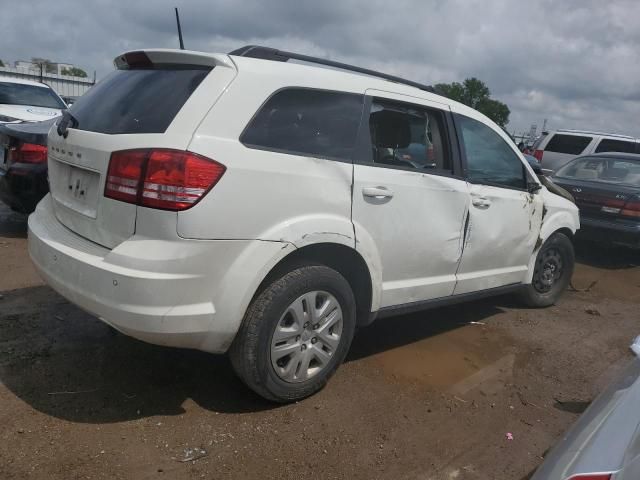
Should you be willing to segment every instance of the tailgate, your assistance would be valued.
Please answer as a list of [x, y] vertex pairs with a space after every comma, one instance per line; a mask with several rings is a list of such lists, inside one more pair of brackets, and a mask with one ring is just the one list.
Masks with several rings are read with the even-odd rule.
[[110, 156], [115, 151], [140, 148], [167, 148], [185, 150], [197, 126], [219, 96], [233, 79], [236, 72], [232, 63], [226, 55], [199, 54], [195, 52], [154, 50], [124, 54], [116, 58], [115, 64], [119, 68], [107, 76], [76, 102], [69, 110], [73, 126], [58, 132], [55, 127], [49, 134], [49, 181], [55, 214], [59, 221], [74, 232], [107, 248], [113, 248], [135, 233], [137, 206], [133, 204], [103, 197]]

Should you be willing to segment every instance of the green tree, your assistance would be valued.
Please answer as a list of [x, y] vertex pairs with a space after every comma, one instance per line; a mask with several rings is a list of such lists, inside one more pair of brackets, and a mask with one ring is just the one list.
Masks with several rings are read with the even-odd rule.
[[4, 62], [0, 59], [0, 67], [5, 67], [5, 66]]
[[36, 65], [41, 66], [42, 66], [42, 70], [43, 72], [52, 73], [57, 73], [57, 69], [56, 66], [51, 60], [43, 58], [37, 57], [32, 57], [31, 62]]
[[64, 68], [61, 70], [61, 74], [64, 75], [74, 76], [79, 77], [85, 78], [87, 77], [87, 73], [82, 69], [77, 67], [73, 67], [69, 68]]
[[504, 129], [508, 123], [510, 111], [507, 105], [497, 100], [491, 98], [491, 93], [486, 84], [476, 77], [465, 79], [463, 83], [455, 82], [448, 84], [438, 84], [434, 87], [437, 93], [464, 104], [479, 111], [484, 114]]

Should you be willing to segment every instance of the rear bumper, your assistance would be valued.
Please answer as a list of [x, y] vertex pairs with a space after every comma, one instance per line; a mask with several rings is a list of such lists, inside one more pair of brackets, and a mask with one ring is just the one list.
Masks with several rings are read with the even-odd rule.
[[592, 218], [588, 217], [581, 217], [581, 228], [578, 234], [581, 238], [597, 241], [613, 243], [635, 248], [640, 248], [640, 221], [636, 222], [630, 221], [625, 223]]
[[17, 165], [11, 165], [7, 171], [0, 168], [0, 200], [14, 209], [24, 213], [29, 213], [33, 212], [38, 202], [45, 196], [48, 191], [47, 176], [47, 169], [46, 165], [36, 165], [21, 164]]
[[257, 265], [248, 265], [249, 271], [237, 271], [237, 262], [246, 261], [247, 252], [257, 253], [268, 264], [270, 255], [283, 247], [276, 242], [244, 241], [191, 241], [178, 238], [172, 241], [149, 239], [135, 235], [111, 250], [84, 239], [66, 228], [56, 219], [51, 202], [51, 196], [46, 196], [29, 218], [29, 252], [32, 260], [40, 274], [51, 287], [67, 299], [125, 334], [146, 342], [162, 345], [197, 349], [217, 353], [226, 351], [233, 340], [252, 294], [253, 282], [242, 279], [261, 270]]

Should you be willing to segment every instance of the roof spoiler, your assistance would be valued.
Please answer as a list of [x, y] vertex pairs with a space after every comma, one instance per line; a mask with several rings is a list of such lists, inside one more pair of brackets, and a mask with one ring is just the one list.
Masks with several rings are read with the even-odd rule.
[[162, 64], [207, 67], [212, 68], [217, 66], [235, 69], [235, 66], [227, 54], [212, 54], [185, 50], [163, 49], [146, 49], [144, 50], [129, 51], [117, 56], [114, 60], [114, 64], [117, 69], [124, 70], [132, 68], [150, 68], [154, 65]]

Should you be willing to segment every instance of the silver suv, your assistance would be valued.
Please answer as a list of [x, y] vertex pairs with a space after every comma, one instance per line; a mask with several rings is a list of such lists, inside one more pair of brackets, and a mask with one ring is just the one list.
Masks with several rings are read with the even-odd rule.
[[534, 156], [541, 164], [544, 173], [553, 173], [577, 156], [605, 152], [640, 153], [640, 140], [629, 136], [586, 131], [576, 130], [555, 130], [537, 140], [533, 146]]

